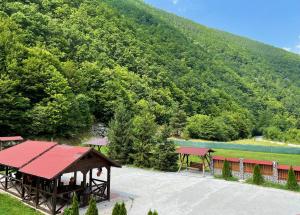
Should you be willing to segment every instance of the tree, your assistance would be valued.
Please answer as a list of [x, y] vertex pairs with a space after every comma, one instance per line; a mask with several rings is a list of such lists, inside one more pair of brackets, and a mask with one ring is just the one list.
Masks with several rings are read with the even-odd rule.
[[121, 103], [116, 110], [114, 117], [114, 119], [110, 122], [109, 127], [108, 135], [110, 143], [109, 146], [109, 155], [110, 157], [119, 161], [124, 164], [132, 163], [131, 153], [133, 153], [133, 146], [132, 123], [132, 117], [130, 112], [126, 107], [125, 105]]
[[254, 167], [253, 176], [253, 183], [259, 185], [263, 183], [264, 183], [264, 179], [262, 175], [260, 170], [260, 166], [259, 165], [255, 165]]
[[164, 142], [166, 143], [161, 143], [156, 145], [153, 158], [154, 168], [159, 170], [166, 171], [174, 171], [178, 170], [178, 155], [176, 152], [176, 148], [174, 143], [172, 142]]
[[181, 136], [183, 130], [185, 126], [187, 118], [186, 113], [181, 109], [180, 109], [174, 113], [174, 114], [170, 119], [170, 127], [172, 128], [173, 132], [174, 135], [178, 137]]
[[79, 206], [76, 194], [74, 194], [72, 199], [72, 203], [71, 207], [66, 208], [63, 213], [65, 215], [79, 215]]
[[87, 215], [98, 215], [98, 210], [96, 204], [96, 202], [94, 198], [91, 198], [89, 202], [89, 206], [87, 211], [86, 214]]
[[158, 215], [157, 211], [155, 209], [152, 213], [152, 210], [149, 210], [148, 215]]
[[287, 189], [292, 190], [297, 190], [299, 189], [299, 185], [298, 185], [294, 170], [293, 170], [292, 166], [291, 166], [288, 172], [288, 178], [287, 183], [286, 185]]
[[229, 162], [225, 159], [223, 164], [222, 173], [222, 177], [226, 180], [230, 179], [232, 176], [232, 174]]
[[114, 207], [113, 210], [112, 215], [127, 215], [127, 211], [125, 205], [125, 204], [123, 201], [121, 204], [117, 202]]

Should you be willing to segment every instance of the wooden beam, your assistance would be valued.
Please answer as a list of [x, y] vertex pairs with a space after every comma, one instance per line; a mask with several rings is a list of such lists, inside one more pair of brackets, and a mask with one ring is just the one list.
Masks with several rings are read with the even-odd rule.
[[6, 175], [5, 180], [5, 188], [4, 186], [5, 190], [7, 190], [8, 184], [8, 168], [6, 165], [5, 170], [5, 177]]
[[36, 209], [39, 205], [39, 190], [40, 178], [37, 178], [36, 185], [36, 196], [35, 203]]
[[56, 214], [56, 210], [57, 196], [57, 179], [54, 179], [54, 186], [52, 196], [52, 205], [51, 214], [54, 215]]
[[111, 175], [111, 167], [109, 166], [105, 168], [107, 168], [107, 198], [110, 202], [110, 183], [111, 177], [110, 179]]

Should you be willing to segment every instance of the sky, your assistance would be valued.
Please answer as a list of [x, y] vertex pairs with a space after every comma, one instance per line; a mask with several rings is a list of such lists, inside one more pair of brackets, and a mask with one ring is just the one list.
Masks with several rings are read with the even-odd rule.
[[266, 43], [286, 50], [300, 54], [300, 0], [143, 0], [147, 3], [151, 5], [164, 10], [192, 20], [206, 26], [218, 29]]

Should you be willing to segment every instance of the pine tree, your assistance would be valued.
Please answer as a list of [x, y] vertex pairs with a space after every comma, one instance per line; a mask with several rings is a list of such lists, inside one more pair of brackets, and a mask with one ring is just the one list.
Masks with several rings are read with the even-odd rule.
[[114, 207], [112, 213], [112, 215], [120, 215], [121, 205], [117, 202]]
[[259, 185], [263, 183], [264, 181], [264, 179], [262, 175], [260, 170], [260, 166], [259, 165], [255, 165], [253, 173], [253, 183]]
[[226, 180], [227, 180], [232, 177], [231, 169], [228, 160], [227, 162], [226, 158], [223, 164], [222, 173], [222, 177]]
[[79, 205], [77, 197], [75, 193], [74, 193], [72, 201], [72, 208], [71, 206], [72, 211], [72, 215], [79, 215]]
[[120, 206], [120, 211], [119, 215], [127, 215], [127, 211], [125, 205], [125, 204], [123, 201], [122, 204]]
[[130, 111], [128, 111], [124, 104], [120, 104], [117, 109], [114, 116], [114, 119], [110, 122], [108, 135], [110, 143], [109, 146], [109, 156], [114, 159], [117, 160], [123, 164], [133, 163], [130, 155], [133, 151], [133, 147], [132, 126], [132, 117]]
[[87, 211], [86, 214], [87, 215], [98, 215], [98, 210], [96, 204], [96, 202], [94, 198], [91, 198], [89, 202], [89, 206]]
[[149, 210], [148, 215], [158, 215], [157, 211], [155, 209], [153, 213], [152, 210]]
[[287, 183], [286, 185], [287, 189], [292, 190], [298, 190], [299, 188], [299, 186], [296, 179], [295, 173], [292, 167], [293, 166], [291, 166], [288, 172], [288, 178]]

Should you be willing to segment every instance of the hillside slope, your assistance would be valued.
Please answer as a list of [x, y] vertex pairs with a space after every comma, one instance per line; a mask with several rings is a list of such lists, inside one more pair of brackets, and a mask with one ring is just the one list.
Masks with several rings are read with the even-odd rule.
[[111, 118], [117, 105], [121, 102], [126, 103], [129, 109], [136, 112], [142, 108], [155, 115], [158, 124], [174, 124], [174, 120], [179, 119], [179, 109], [189, 116], [197, 114], [208, 115], [216, 121], [218, 133], [225, 133], [215, 138], [220, 139], [236, 139], [263, 132], [271, 138], [288, 138], [295, 142], [299, 138], [300, 92], [300, 56], [251, 40], [208, 28], [176, 16], [151, 7], [138, 0], [95, 0], [15, 1], [9, 0], [0, 4], [0, 73], [0, 134], [18, 133], [30, 135], [73, 135], [89, 127], [93, 120], [108, 122]]

